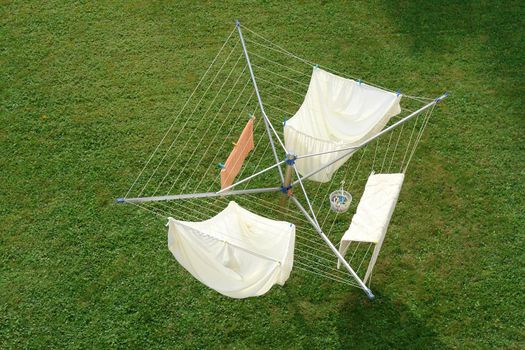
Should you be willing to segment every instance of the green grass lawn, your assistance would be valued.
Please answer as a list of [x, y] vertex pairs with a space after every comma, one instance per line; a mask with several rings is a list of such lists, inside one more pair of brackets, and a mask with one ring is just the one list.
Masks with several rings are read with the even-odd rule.
[[[34, 2], [3, 2], [1, 7], [0, 248], [0, 348], [310, 348], [314, 349], [349, 348], [505, 348], [525, 348], [525, 136], [525, 6], [518, 1], [501, 2], [469, 1], [446, 2], [411, 1], [323, 3], [235, 2], [100, 2]], [[411, 166], [374, 278], [373, 289], [378, 299], [371, 303], [360, 290], [328, 281], [294, 274], [284, 287], [275, 287], [264, 297], [235, 300], [226, 298], [198, 283], [179, 266], [166, 247], [165, 221], [135, 207], [115, 204], [114, 198], [123, 196], [226, 37], [233, 28], [233, 18], [305, 58], [385, 86], [431, 97], [449, 90], [450, 98], [436, 110]]]

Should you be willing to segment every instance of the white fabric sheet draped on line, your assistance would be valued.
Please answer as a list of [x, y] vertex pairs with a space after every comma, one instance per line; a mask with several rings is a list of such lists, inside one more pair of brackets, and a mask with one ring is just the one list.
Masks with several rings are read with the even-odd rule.
[[[320, 152], [332, 151], [346, 147], [357, 145], [380, 131], [387, 123], [390, 118], [400, 113], [400, 103], [401, 95], [387, 91], [359, 82], [341, 77], [318, 68], [314, 68], [308, 90], [305, 99], [297, 113], [286, 123], [284, 129], [285, 145], [288, 151], [300, 156]], [[302, 176], [321, 168], [325, 165], [344, 155], [345, 151], [300, 159], [296, 161], [296, 167]], [[323, 182], [329, 181], [334, 172], [348, 160], [351, 154], [309, 178], [314, 181]]]
[[295, 226], [287, 222], [271, 220], [255, 214], [241, 207], [235, 202], [231, 201], [225, 209], [214, 217], [201, 222], [179, 221], [173, 218], [168, 218], [168, 246], [177, 261], [197, 279], [204, 284], [222, 294], [234, 298], [243, 298], [265, 294], [275, 284], [283, 285], [290, 275], [293, 264], [295, 237]]
[[[384, 239], [393, 213], [396, 206], [404, 179], [404, 173], [395, 173], [391, 174], [373, 174], [369, 177], [355, 214], [348, 229], [343, 236], [340, 243], [339, 251], [344, 257], [351, 242], [364, 242], [373, 243], [380, 246]], [[375, 264], [375, 260], [379, 251], [374, 252], [375, 258], [372, 259], [371, 264]], [[341, 265], [338, 260], [338, 267]]]

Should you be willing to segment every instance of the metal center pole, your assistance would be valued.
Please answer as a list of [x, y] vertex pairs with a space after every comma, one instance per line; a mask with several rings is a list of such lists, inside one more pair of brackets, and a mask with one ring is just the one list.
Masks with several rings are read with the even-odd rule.
[[293, 165], [296, 159], [295, 155], [289, 154], [287, 154], [286, 159], [286, 165], [285, 169], [284, 180], [282, 188], [281, 187], [282, 194], [280, 202], [281, 208], [285, 205], [287, 200], [291, 193], [291, 188], [293, 169]]

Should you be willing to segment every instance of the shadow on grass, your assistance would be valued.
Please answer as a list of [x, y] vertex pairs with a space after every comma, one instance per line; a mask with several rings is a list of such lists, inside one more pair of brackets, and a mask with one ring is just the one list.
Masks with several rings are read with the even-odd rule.
[[360, 301], [355, 298], [350, 298], [344, 301], [338, 319], [337, 327], [342, 348], [377, 349], [442, 349], [447, 347], [437, 337], [436, 333], [428, 327], [425, 321], [419, 318], [404, 304], [390, 299], [382, 295], [376, 295], [376, 301], [370, 301], [363, 297]]
[[400, 35], [404, 33], [406, 42], [411, 42], [410, 51], [416, 55], [426, 53], [440, 56], [449, 54], [453, 55], [453, 64], [465, 62], [471, 65], [482, 64], [475, 73], [479, 73], [491, 83], [495, 77], [503, 77], [516, 79], [516, 74], [523, 80], [520, 68], [524, 63], [522, 52], [525, 42], [522, 36], [525, 11], [525, 7], [518, 1], [510, 1], [506, 3], [496, 3], [473, 1], [449, 1], [445, 7], [441, 2], [421, 1], [391, 2], [387, 1], [382, 3], [382, 8], [391, 18]]
[[282, 342], [293, 341], [294, 346], [301, 348], [368, 349], [446, 349], [446, 345], [432, 326], [431, 321], [417, 314], [420, 307], [414, 306], [410, 309], [410, 301], [387, 295], [383, 295], [375, 290], [376, 299], [372, 301], [368, 300], [362, 291], [356, 288], [348, 289], [348, 285], [340, 285], [326, 279], [310, 279], [300, 275], [295, 275], [289, 286], [275, 290], [283, 297], [274, 299], [271, 303], [280, 310], [287, 309], [289, 317], [285, 318], [290, 326], [283, 326], [283, 332], [290, 332], [294, 335], [289, 340], [290, 335], [283, 337]]

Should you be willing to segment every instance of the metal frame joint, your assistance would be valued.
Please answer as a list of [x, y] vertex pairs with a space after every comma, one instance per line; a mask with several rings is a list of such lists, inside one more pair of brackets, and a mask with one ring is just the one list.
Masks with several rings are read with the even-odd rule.
[[445, 98], [449, 96], [449, 94], [450, 93], [446, 92], [441, 96], [437, 97], [434, 101], [437, 103], [441, 101]]
[[297, 155], [293, 154], [287, 154], [285, 161], [287, 165], [293, 166], [294, 165], [297, 158]]
[[289, 195], [293, 185], [291, 184], [288, 186], [284, 186], [283, 184], [280, 188], [280, 191], [284, 194], [285, 194]]

